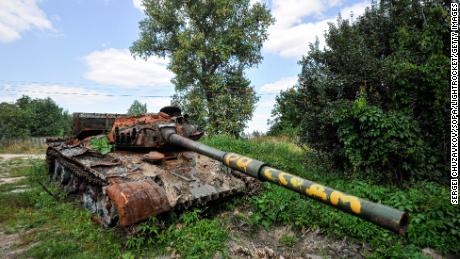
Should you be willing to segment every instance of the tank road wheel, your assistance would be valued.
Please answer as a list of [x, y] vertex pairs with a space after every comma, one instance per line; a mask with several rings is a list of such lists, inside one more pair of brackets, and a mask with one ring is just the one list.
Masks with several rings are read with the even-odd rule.
[[64, 187], [64, 190], [69, 193], [72, 194], [76, 193], [78, 192], [80, 187], [81, 181], [79, 177], [73, 174], [70, 174], [70, 178], [68, 182]]
[[82, 198], [83, 207], [90, 211], [92, 213], [96, 215], [97, 221], [105, 227], [112, 227], [117, 224], [118, 219], [118, 215], [115, 207], [109, 197], [104, 194], [99, 188], [89, 185], [85, 189], [83, 193]]
[[62, 174], [64, 169], [62, 165], [61, 165], [57, 159], [55, 159], [54, 162], [54, 171], [51, 177], [51, 180], [55, 182], [59, 182], [59, 184], [61, 180], [61, 176]]
[[101, 193], [98, 197], [97, 208], [97, 214], [99, 217], [103, 226], [108, 228], [111, 227], [115, 226], [118, 221], [118, 215], [116, 209], [114, 205], [110, 199], [106, 194]]
[[63, 166], [58, 160], [54, 160], [54, 171], [51, 177], [51, 180], [57, 183], [59, 183], [64, 190], [65, 191], [69, 193], [75, 193], [79, 191], [79, 187], [81, 183], [81, 180], [68, 169]]
[[65, 168], [63, 166], [62, 171], [62, 172], [59, 179], [58, 179], [61, 185], [64, 187], [68, 184], [71, 178], [71, 172]]
[[83, 207], [90, 211], [92, 213], [96, 213], [97, 209], [97, 192], [96, 188], [90, 185], [87, 185], [82, 195], [82, 201]]

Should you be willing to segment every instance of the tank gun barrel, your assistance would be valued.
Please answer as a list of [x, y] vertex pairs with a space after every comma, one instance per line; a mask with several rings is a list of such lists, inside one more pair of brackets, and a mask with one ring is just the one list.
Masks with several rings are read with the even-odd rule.
[[291, 190], [323, 203], [337, 208], [341, 210], [403, 235], [405, 235], [408, 225], [408, 214], [404, 212], [385, 205], [376, 203], [347, 194], [320, 184], [291, 174], [274, 168], [261, 161], [230, 152], [225, 152], [211, 147], [176, 134], [176, 130], [174, 124], [164, 124], [159, 127], [162, 136], [167, 142], [196, 152], [214, 159], [220, 161], [228, 167], [260, 180], [270, 182]]

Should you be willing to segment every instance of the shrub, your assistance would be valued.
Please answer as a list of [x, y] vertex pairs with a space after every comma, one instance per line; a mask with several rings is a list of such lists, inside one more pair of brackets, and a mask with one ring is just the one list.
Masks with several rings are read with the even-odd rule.
[[425, 177], [424, 173], [427, 169], [432, 169], [431, 160], [426, 159], [424, 144], [420, 134], [421, 130], [416, 121], [403, 113], [396, 111], [385, 112], [380, 108], [376, 106], [368, 105], [365, 98], [360, 97], [352, 104], [350, 108], [339, 111], [334, 122], [344, 155], [350, 163], [354, 172], [370, 172], [381, 179], [393, 177], [401, 181], [410, 177], [411, 174], [421, 177]]
[[[300, 142], [316, 150], [323, 156], [332, 160], [337, 168], [352, 168], [354, 172], [362, 172], [367, 176], [371, 172], [382, 179], [391, 177], [395, 180], [408, 179], [409, 175], [421, 178], [428, 176], [439, 181], [447, 179], [450, 150], [449, 127], [449, 46], [445, 40], [449, 37], [448, 22], [449, 6], [441, 0], [423, 1], [402, 0], [402, 1], [378, 1], [354, 22], [338, 18], [337, 25], [331, 24], [325, 36], [327, 48], [319, 49], [319, 43], [310, 46], [310, 50], [300, 62], [302, 68], [297, 85], [288, 93], [282, 92], [273, 111], [275, 118], [274, 130], [281, 125], [298, 125]], [[296, 114], [302, 114], [300, 118], [292, 116], [294, 110]]]

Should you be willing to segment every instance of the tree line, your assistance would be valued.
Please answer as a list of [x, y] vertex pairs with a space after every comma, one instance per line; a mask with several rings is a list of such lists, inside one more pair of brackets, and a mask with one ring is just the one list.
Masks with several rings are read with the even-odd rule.
[[0, 139], [6, 139], [27, 137], [56, 136], [64, 136], [70, 134], [71, 130], [71, 123], [72, 119], [70, 114], [62, 108], [57, 105], [51, 98], [33, 99], [28, 96], [23, 96], [12, 103], [4, 102], [0, 103]]

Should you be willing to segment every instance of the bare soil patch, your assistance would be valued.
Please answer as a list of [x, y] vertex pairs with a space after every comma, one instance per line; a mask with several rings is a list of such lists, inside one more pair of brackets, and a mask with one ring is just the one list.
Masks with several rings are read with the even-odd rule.
[[0, 159], [8, 160], [13, 159], [45, 159], [45, 154], [0, 154]]
[[37, 243], [28, 243], [23, 241], [23, 236], [30, 233], [35, 230], [31, 230], [24, 233], [11, 233], [11, 234], [0, 231], [0, 258], [17, 258], [21, 255], [26, 251], [35, 245]]

